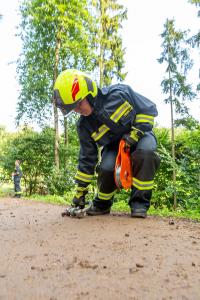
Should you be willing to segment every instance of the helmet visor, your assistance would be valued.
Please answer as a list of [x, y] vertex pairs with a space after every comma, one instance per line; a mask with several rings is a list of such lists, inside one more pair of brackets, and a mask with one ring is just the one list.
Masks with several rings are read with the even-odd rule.
[[56, 106], [56, 107], [60, 109], [64, 116], [68, 115], [73, 109], [75, 109], [79, 101], [74, 102], [76, 103], [70, 104], [64, 104], [60, 96], [59, 90], [54, 90], [54, 98]]

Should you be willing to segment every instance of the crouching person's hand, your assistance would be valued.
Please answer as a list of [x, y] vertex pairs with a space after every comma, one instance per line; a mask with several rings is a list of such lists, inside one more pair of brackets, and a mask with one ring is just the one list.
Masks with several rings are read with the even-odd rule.
[[130, 147], [136, 145], [138, 142], [144, 135], [143, 131], [140, 130], [134, 127], [133, 126], [131, 132], [123, 135], [122, 139], [125, 140], [126, 144], [126, 147]]

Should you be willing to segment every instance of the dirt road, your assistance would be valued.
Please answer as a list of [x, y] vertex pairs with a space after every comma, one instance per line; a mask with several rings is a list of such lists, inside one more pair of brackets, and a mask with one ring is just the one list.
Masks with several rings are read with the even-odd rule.
[[163, 299], [183, 299], [200, 300], [200, 223], [178, 220], [174, 220], [174, 225], [169, 219], [150, 217], [144, 220], [138, 219], [132, 219], [127, 215], [116, 215], [93, 217], [87, 217], [83, 219], [63, 218], [60, 215], [64, 208], [59, 206], [22, 200], [8, 199], [0, 199], [0, 299], [24, 300], [97, 299], [136, 299], [148, 300]]

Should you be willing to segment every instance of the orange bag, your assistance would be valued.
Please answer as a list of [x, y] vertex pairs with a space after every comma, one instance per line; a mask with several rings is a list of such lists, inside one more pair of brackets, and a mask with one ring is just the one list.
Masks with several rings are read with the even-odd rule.
[[123, 139], [120, 141], [118, 153], [116, 160], [115, 167], [115, 174], [114, 174], [116, 186], [120, 189], [124, 188], [125, 189], [130, 189], [132, 184], [132, 166], [130, 154], [130, 147], [126, 147], [126, 144], [124, 140]]

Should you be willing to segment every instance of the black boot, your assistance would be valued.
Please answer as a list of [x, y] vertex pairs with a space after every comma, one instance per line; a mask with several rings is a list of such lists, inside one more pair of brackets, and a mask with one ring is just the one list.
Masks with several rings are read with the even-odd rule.
[[132, 189], [131, 198], [129, 202], [129, 205], [131, 209], [131, 217], [146, 218], [147, 216], [147, 212], [150, 206], [150, 201], [152, 193], [151, 189], [146, 191], [138, 190], [134, 187]]
[[131, 217], [136, 218], [146, 218], [147, 216], [147, 208], [143, 206], [139, 207], [133, 208], [131, 206]]
[[100, 208], [96, 206], [94, 206], [94, 203], [86, 213], [88, 214], [86, 215], [95, 216], [109, 214], [110, 214], [111, 207], [110, 209], [110, 207], [104, 208]]
[[16, 194], [15, 193], [14, 198], [21, 198], [21, 194]]
[[88, 211], [86, 213], [91, 216], [95, 216], [99, 215], [110, 214], [111, 207], [113, 202], [113, 198], [109, 200], [102, 200], [97, 197], [94, 198], [92, 205]]

